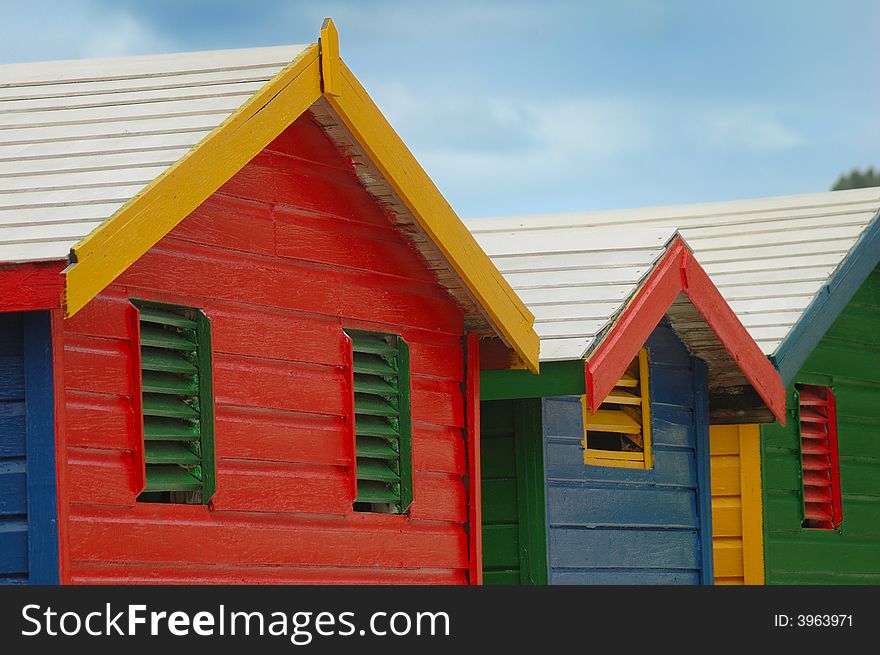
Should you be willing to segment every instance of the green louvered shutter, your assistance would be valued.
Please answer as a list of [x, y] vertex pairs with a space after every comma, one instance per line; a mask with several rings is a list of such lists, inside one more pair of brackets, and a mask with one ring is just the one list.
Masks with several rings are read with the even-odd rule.
[[358, 331], [346, 331], [352, 343], [354, 403], [355, 415], [357, 496], [354, 507], [358, 511], [404, 513], [412, 502], [412, 480], [409, 349], [404, 340], [397, 335]]
[[138, 309], [140, 341], [145, 472], [145, 488], [138, 500], [151, 502], [206, 503], [215, 491], [210, 322], [201, 311], [190, 308], [139, 302], [134, 303]]

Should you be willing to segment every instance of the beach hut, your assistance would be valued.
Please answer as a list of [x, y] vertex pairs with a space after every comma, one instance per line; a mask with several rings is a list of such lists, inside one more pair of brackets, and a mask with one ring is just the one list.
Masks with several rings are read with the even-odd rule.
[[[537, 231], [559, 228], [634, 230], [676, 224], [694, 254], [761, 349], [776, 366], [787, 389], [788, 422], [784, 425], [749, 423], [746, 413], [734, 418], [742, 425], [712, 425], [711, 432], [715, 580], [719, 583], [880, 583], [880, 535], [877, 528], [880, 511], [880, 408], [874, 400], [880, 396], [880, 188], [718, 203], [521, 218], [521, 224]], [[509, 225], [509, 218], [474, 222], [484, 230]]]
[[566, 224], [564, 218], [547, 230], [527, 219], [472, 220], [468, 227], [536, 317], [535, 327], [541, 339], [541, 373], [503, 369], [505, 352], [492, 362], [487, 354], [481, 381], [484, 575], [487, 583], [707, 584], [713, 580], [712, 554], [709, 437], [709, 421], [729, 423], [784, 419], [785, 395], [779, 376], [719, 293], [675, 228], [591, 229]]
[[318, 44], [99, 60], [0, 66], [0, 493], [0, 579], [6, 582], [119, 583], [478, 583], [480, 578], [478, 437], [479, 351], [484, 342], [507, 353], [508, 364], [537, 370], [538, 341], [530, 315], [339, 57], [335, 27], [327, 21]]

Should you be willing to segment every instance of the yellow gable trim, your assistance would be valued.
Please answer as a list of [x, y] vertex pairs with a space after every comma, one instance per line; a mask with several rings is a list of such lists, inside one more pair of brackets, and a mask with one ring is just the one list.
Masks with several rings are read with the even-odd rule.
[[338, 55], [338, 37], [332, 21], [326, 19], [321, 31], [321, 45], [310, 46], [202, 141], [72, 249], [73, 263], [66, 269], [66, 316], [72, 316], [153, 246], [311, 106], [323, 94], [362, 147], [371, 158], [427, 235], [431, 238], [484, 311], [490, 322], [529, 369], [538, 372], [539, 339], [533, 328], [534, 317], [492, 263], [421, 166]]
[[426, 233], [438, 247], [486, 313], [492, 323], [531, 371], [538, 372], [539, 339], [533, 328], [534, 317], [505, 280], [377, 107], [344, 62], [340, 60], [335, 83], [336, 96], [327, 96], [328, 101]]
[[325, 17], [320, 33], [319, 44], [321, 61], [322, 91], [325, 96], [336, 96], [338, 86], [339, 52], [338, 33], [332, 20]]
[[317, 45], [311, 45], [183, 157], [162, 173], [107, 220], [72, 248], [73, 264], [66, 270], [66, 316], [72, 316], [145, 253], [263, 149], [320, 97], [320, 76]]

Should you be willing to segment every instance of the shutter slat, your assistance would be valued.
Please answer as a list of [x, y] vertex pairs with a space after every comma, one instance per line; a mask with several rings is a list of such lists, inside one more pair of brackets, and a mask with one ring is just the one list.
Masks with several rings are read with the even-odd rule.
[[824, 503], [811, 503], [807, 502], [805, 508], [805, 515], [807, 519], [823, 521], [830, 523], [832, 516], [830, 511], [828, 511], [828, 505]]
[[592, 415], [588, 413], [585, 419], [587, 430], [591, 431], [614, 432], [629, 434], [637, 434], [641, 433], [642, 428], [641, 424], [623, 412], [618, 410], [609, 410], [600, 408]]
[[194, 441], [199, 439], [200, 435], [198, 424], [191, 421], [185, 420], [153, 416], [145, 417], [144, 424], [144, 438], [147, 440]]
[[798, 388], [798, 392], [799, 404], [802, 406], [826, 406], [828, 402], [827, 394], [825, 389], [820, 387], [804, 385]]
[[178, 442], [147, 442], [145, 445], [145, 461], [149, 464], [164, 464], [197, 465], [200, 463], [200, 458], [182, 443]]
[[827, 471], [828, 467], [828, 460], [827, 453], [822, 454], [804, 454], [802, 462], [804, 471]]
[[170, 331], [157, 326], [148, 324], [141, 326], [141, 344], [147, 346], [192, 352], [196, 349], [196, 342], [179, 332]]
[[639, 406], [642, 401], [640, 397], [634, 394], [618, 388], [616, 388], [610, 392], [605, 402], [608, 403]]
[[388, 397], [397, 396], [398, 391], [396, 381], [392, 382], [386, 381], [381, 378], [373, 376], [355, 375], [354, 382], [354, 392], [361, 393], [379, 395]]
[[397, 371], [381, 356], [364, 353], [355, 353], [353, 360], [354, 372], [389, 377], [397, 375]]
[[801, 425], [801, 437], [808, 439], [819, 439], [828, 441], [828, 434], [826, 425], [812, 424]]
[[144, 392], [166, 394], [190, 396], [194, 396], [198, 394], [198, 380], [194, 377], [183, 377], [176, 375], [151, 371], [144, 371], [142, 378], [142, 387]]
[[[827, 440], [822, 441], [818, 440], [806, 439], [802, 441], [801, 452], [805, 455], [823, 455], [827, 456], [829, 453], [829, 449]], [[827, 470], [828, 464], [827, 457], [824, 462], [824, 466]]]
[[820, 411], [809, 407], [802, 407], [800, 414], [800, 421], [803, 422], [827, 424], [828, 420], [828, 417]]
[[804, 497], [805, 503], [822, 504], [830, 504], [831, 500], [831, 492], [830, 487], [816, 487], [810, 486], [805, 488]]
[[357, 415], [355, 428], [357, 436], [370, 436], [396, 438], [398, 437], [398, 431], [394, 429], [386, 419], [382, 417], [378, 417], [361, 415]]
[[198, 370], [196, 366], [189, 361], [183, 358], [180, 354], [152, 348], [146, 348], [141, 350], [141, 363], [142, 369], [150, 371], [190, 374], [195, 374]]
[[356, 453], [357, 457], [379, 458], [391, 460], [398, 458], [399, 454], [387, 441], [378, 438], [364, 437], [358, 437], [356, 445]]
[[201, 481], [196, 478], [190, 470], [177, 465], [156, 464], [147, 467], [145, 492], [170, 491], [198, 491], [201, 487]]
[[400, 500], [399, 492], [395, 492], [388, 484], [367, 480], [358, 480], [358, 489], [357, 502], [374, 503], [398, 503]]
[[812, 487], [826, 487], [830, 488], [831, 482], [826, 466], [824, 471], [805, 471], [803, 477], [805, 487], [809, 486]]
[[195, 419], [199, 418], [199, 413], [192, 407], [179, 398], [159, 395], [145, 394], [143, 398], [143, 411], [145, 416], [170, 417], [174, 418]]
[[397, 353], [397, 348], [386, 341], [384, 337], [362, 333], [357, 333], [356, 337], [352, 337], [352, 344], [354, 353], [363, 353], [381, 355], [387, 357], [396, 357]]
[[388, 462], [381, 460], [363, 458], [359, 457], [357, 461], [357, 465], [358, 479], [367, 480], [398, 483], [400, 478], [396, 471], [392, 469]]
[[355, 410], [357, 414], [361, 414], [373, 416], [396, 417], [399, 413], [388, 401], [381, 397], [373, 395], [355, 393]]
[[144, 307], [139, 310], [140, 321], [145, 322], [177, 327], [193, 330], [197, 329], [197, 323], [194, 321], [178, 314], [152, 307]]

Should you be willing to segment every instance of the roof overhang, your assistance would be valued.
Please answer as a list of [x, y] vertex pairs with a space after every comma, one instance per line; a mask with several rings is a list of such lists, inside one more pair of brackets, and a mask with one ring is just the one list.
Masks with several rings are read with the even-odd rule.
[[775, 351], [771, 358], [785, 384], [790, 384], [819, 342], [871, 273], [880, 263], [880, 212], [878, 212], [828, 280], [804, 311], [793, 328]]
[[[71, 249], [68, 265], [58, 279], [44, 285], [56, 306], [62, 306], [67, 317], [75, 314], [168, 233], [307, 110], [326, 120], [328, 114], [351, 136], [349, 146], [360, 151], [382, 178], [381, 188], [367, 186], [381, 202], [393, 193], [398, 222], [436, 272], [439, 280], [465, 309], [467, 329], [485, 336], [498, 336], [514, 353], [512, 365], [538, 371], [539, 340], [533, 329], [534, 316], [511, 288], [339, 56], [338, 37], [332, 21], [326, 19], [318, 43], [309, 46], [207, 136]], [[20, 275], [33, 279], [35, 267], [18, 265], [19, 273], [3, 275]], [[45, 308], [47, 299], [31, 294], [34, 303], [25, 309]]]
[[687, 348], [708, 366], [710, 398], [710, 421], [716, 423], [772, 422], [774, 418], [785, 424], [785, 388], [778, 373], [747, 331], [680, 236], [676, 236], [669, 244], [666, 254], [658, 260], [619, 314], [585, 356], [585, 383], [590, 411], [595, 411], [611, 391], [658, 323], [665, 317]]

